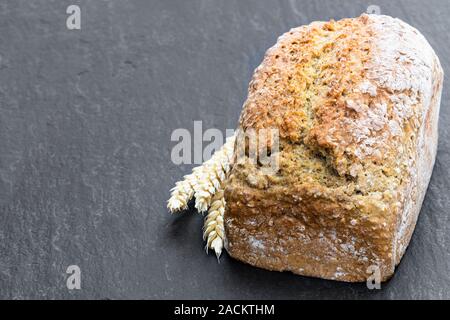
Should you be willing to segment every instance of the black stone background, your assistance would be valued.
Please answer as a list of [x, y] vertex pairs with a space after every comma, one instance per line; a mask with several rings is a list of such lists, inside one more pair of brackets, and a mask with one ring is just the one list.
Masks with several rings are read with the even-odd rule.
[[[273, 45], [279, 35], [293, 27], [314, 21], [358, 16], [370, 5], [378, 5], [383, 13], [398, 17], [418, 28], [434, 47], [448, 75], [450, 66], [449, 31], [450, 2], [441, 0], [381, 1], [212, 0], [120, 1], [50, 1], [0, 0], [0, 298], [252, 298], [256, 299], [351, 298], [450, 298], [449, 169], [449, 82], [445, 82], [441, 105], [439, 150], [432, 179], [412, 241], [393, 279], [382, 286], [382, 290], [369, 291], [364, 284], [348, 284], [262, 270], [237, 262], [224, 254], [218, 264], [214, 256], [205, 254], [201, 235], [202, 217], [192, 212], [172, 217], [165, 208], [169, 190], [193, 166], [172, 164], [169, 153], [176, 143], [170, 141], [171, 132], [178, 127], [193, 130], [193, 120], [203, 120], [203, 128], [235, 128], [253, 69], [260, 63], [266, 49]], [[66, 7], [77, 3], [81, 8], [81, 31], [71, 31], [66, 28]], [[81, 290], [67, 290], [65, 269], [73, 263], [81, 267]]]

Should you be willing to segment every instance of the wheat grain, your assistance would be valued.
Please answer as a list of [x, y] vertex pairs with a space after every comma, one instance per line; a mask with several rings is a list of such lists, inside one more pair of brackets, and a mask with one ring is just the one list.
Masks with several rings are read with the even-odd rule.
[[223, 189], [219, 189], [214, 195], [211, 201], [211, 205], [206, 216], [204, 221], [203, 234], [203, 239], [206, 240], [206, 250], [210, 249], [214, 250], [217, 257], [219, 259], [223, 248], [224, 242], [224, 222], [223, 218], [225, 210], [225, 202]]

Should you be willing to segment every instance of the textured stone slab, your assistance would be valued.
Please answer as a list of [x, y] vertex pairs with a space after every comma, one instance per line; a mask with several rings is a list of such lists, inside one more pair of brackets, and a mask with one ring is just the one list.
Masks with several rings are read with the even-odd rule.
[[[66, 27], [66, 3], [48, 0], [30, 1], [21, 0], [0, 2], [0, 298], [373, 298], [450, 298], [450, 200], [449, 83], [444, 81], [440, 122], [440, 137], [436, 165], [412, 241], [394, 277], [381, 291], [371, 292], [362, 285], [333, 282], [261, 270], [234, 261], [225, 254], [218, 265], [213, 255], [205, 256], [201, 236], [202, 217], [193, 213], [175, 217], [168, 214], [165, 207], [169, 188], [190, 169], [190, 165], [176, 166], [170, 161], [171, 133], [176, 128], [193, 129], [193, 120], [203, 120], [204, 129], [215, 127], [222, 129], [235, 127], [253, 69], [259, 64], [266, 49], [275, 43], [277, 37], [292, 27], [318, 20], [356, 16], [367, 9], [367, 4], [359, 1], [222, 1], [81, 1], [81, 31], [69, 31]], [[449, 3], [437, 0], [424, 1], [412, 0], [400, 2], [376, 1], [382, 13], [397, 16], [421, 30], [438, 54], [445, 72], [450, 75]], [[81, 290], [69, 291], [66, 286], [66, 268], [74, 263], [81, 268]]]

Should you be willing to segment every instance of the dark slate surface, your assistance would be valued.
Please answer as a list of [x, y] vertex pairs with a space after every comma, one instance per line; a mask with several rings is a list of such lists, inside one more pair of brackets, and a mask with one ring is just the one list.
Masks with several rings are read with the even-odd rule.
[[[169, 189], [192, 165], [175, 165], [170, 161], [171, 133], [176, 128], [193, 129], [193, 120], [203, 120], [203, 128], [234, 128], [246, 95], [247, 85], [253, 70], [279, 35], [291, 28], [317, 20], [357, 16], [370, 5], [379, 5], [382, 13], [402, 18], [423, 32], [437, 52], [447, 73], [450, 67], [449, 30], [450, 2], [438, 0], [390, 1], [260, 1], [184, 1], [2, 1], [0, 5], [0, 298], [257, 298], [450, 298], [449, 168], [450, 156], [449, 81], [445, 82], [440, 117], [440, 139], [437, 161], [419, 221], [409, 248], [393, 279], [380, 290], [370, 291], [363, 284], [347, 284], [261, 270], [234, 261], [225, 254], [218, 265], [214, 255], [205, 255], [201, 235], [202, 218], [193, 212], [177, 217], [169, 215], [165, 207]], [[66, 27], [66, 6], [79, 3], [82, 11], [81, 31], [69, 31]], [[67, 290], [65, 269], [72, 264], [80, 265], [82, 275], [81, 290]]]

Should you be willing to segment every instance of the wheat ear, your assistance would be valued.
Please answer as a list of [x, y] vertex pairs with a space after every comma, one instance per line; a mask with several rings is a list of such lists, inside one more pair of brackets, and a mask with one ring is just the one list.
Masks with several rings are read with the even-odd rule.
[[172, 213], [178, 212], [184, 210], [188, 208], [188, 204], [194, 195], [194, 187], [198, 178], [199, 173], [202, 169], [201, 166], [194, 168], [192, 173], [188, 175], [185, 175], [183, 180], [176, 183], [175, 187], [171, 189], [171, 196], [167, 203], [168, 210]]
[[184, 176], [183, 180], [176, 183], [175, 187], [171, 189], [171, 196], [167, 204], [169, 211], [173, 213], [187, 209], [189, 201], [195, 196], [195, 206], [199, 212], [205, 212], [211, 203], [211, 198], [224, 180], [230, 169], [230, 163], [234, 145], [235, 137], [233, 136], [228, 138], [222, 148], [215, 152], [211, 158], [202, 165], [194, 168], [191, 174]]
[[210, 207], [204, 221], [203, 234], [203, 239], [206, 240], [206, 250], [213, 249], [218, 259], [220, 257], [224, 244], [224, 219], [223, 219], [225, 208], [225, 202], [223, 189], [219, 189], [212, 198]]
[[214, 153], [212, 157], [202, 165], [202, 170], [199, 170], [199, 174], [194, 185], [195, 208], [201, 213], [206, 212], [211, 203], [214, 194], [224, 182], [230, 169], [230, 164], [234, 146], [235, 136], [227, 138], [226, 142], [221, 149]]

